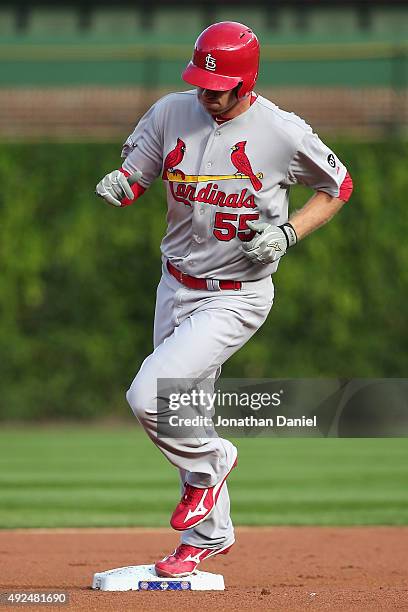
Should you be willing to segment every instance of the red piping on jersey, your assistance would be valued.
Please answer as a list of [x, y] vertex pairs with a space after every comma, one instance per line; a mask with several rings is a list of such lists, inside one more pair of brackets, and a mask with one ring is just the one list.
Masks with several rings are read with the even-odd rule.
[[353, 191], [353, 182], [349, 172], [346, 172], [345, 178], [344, 179], [340, 187], [339, 194], [338, 198], [346, 202], [349, 200]]
[[[134, 199], [132, 200], [131, 200], [127, 198], [123, 198], [121, 201], [121, 205], [122, 207], [130, 205], [134, 203], [136, 199], [140, 197], [146, 190], [147, 189], [143, 187], [137, 183], [134, 183], [131, 187], [131, 189], [134, 195]], [[122, 167], [118, 169], [128, 178], [131, 174], [123, 168]]]

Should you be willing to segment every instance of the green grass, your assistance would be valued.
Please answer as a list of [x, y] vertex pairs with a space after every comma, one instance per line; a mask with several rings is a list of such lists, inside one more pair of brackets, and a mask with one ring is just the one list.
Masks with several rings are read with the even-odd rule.
[[[139, 429], [131, 425], [127, 428], [58, 427], [36, 428], [4, 428], [0, 433], [0, 528], [84, 526], [167, 526], [169, 516], [178, 498], [178, 475]], [[239, 450], [239, 468], [233, 472], [229, 481], [232, 503], [232, 515], [236, 524], [257, 525], [346, 525], [387, 524], [400, 525], [408, 523], [408, 439], [293, 439], [259, 438], [236, 440]]]

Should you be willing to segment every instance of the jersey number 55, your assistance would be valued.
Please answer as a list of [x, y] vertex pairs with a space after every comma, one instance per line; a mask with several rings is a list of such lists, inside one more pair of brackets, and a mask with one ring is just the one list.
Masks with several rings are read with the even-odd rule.
[[229, 241], [236, 237], [238, 237], [241, 241], [246, 242], [250, 241], [255, 236], [255, 232], [247, 227], [246, 223], [251, 220], [255, 220], [259, 218], [259, 213], [246, 214], [242, 214], [222, 212], [217, 212], [215, 216], [213, 233], [216, 238], [221, 241]]

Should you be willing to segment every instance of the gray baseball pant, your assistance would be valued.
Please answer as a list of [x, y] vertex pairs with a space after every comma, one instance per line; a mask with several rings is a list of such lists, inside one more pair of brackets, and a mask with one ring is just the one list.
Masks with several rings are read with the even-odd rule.
[[[264, 322], [273, 304], [274, 289], [271, 277], [251, 282], [244, 282], [241, 290], [214, 291], [190, 289], [179, 283], [163, 265], [163, 274], [157, 290], [154, 330], [154, 351], [143, 362], [126, 395], [129, 405], [151, 439], [171, 463], [179, 469], [182, 485], [186, 482], [199, 487], [208, 487], [217, 484], [231, 468], [234, 447], [231, 442], [216, 435], [208, 438], [162, 438], [157, 435], [157, 379], [191, 380], [216, 379], [224, 362], [248, 341]], [[182, 533], [182, 543], [203, 548], [218, 548], [228, 546], [234, 542], [234, 533], [230, 513], [230, 501], [226, 482], [221, 490], [217, 503], [212, 513], [199, 525]]]

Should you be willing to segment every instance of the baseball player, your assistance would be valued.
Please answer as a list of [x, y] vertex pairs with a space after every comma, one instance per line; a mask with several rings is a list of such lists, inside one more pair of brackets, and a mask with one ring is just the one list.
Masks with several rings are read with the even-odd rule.
[[[206, 558], [229, 551], [235, 541], [226, 479], [237, 462], [237, 450], [231, 442], [218, 436], [182, 438], [159, 437], [157, 430], [157, 379], [186, 380], [216, 380], [224, 362], [249, 340], [264, 322], [272, 306], [274, 295], [272, 278], [282, 256], [301, 239], [331, 219], [349, 198], [352, 191], [352, 181], [344, 165], [303, 120], [254, 92], [259, 63], [259, 45], [256, 35], [248, 26], [234, 22], [222, 22], [209, 26], [196, 41], [193, 57], [181, 77], [195, 89], [167, 95], [156, 102], [141, 119], [124, 144], [122, 167], [108, 174], [97, 186], [97, 194], [116, 207], [128, 206], [143, 194], [158, 176], [164, 181], [167, 193], [167, 231], [161, 245], [163, 268], [157, 294], [154, 327], [154, 351], [144, 360], [126, 395], [131, 408], [152, 441], [180, 472], [183, 492], [170, 520], [171, 526], [181, 532], [181, 543], [176, 550], [155, 565], [158, 576], [174, 577], [189, 575]], [[288, 220], [289, 188], [298, 183], [312, 187], [315, 192], [308, 202]]]

